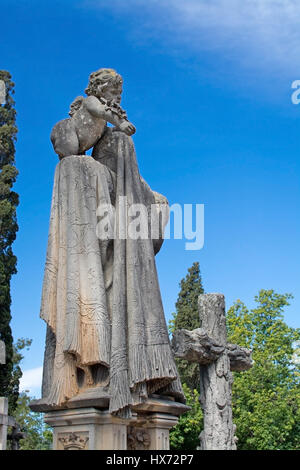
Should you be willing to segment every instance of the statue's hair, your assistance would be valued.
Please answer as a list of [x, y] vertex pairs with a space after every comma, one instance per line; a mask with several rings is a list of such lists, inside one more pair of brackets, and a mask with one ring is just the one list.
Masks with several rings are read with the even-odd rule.
[[122, 77], [118, 74], [114, 69], [103, 68], [91, 73], [89, 77], [89, 82], [87, 87], [84, 92], [88, 95], [95, 95], [99, 93], [99, 84], [103, 89], [109, 86], [113, 86], [122, 85], [123, 81]]

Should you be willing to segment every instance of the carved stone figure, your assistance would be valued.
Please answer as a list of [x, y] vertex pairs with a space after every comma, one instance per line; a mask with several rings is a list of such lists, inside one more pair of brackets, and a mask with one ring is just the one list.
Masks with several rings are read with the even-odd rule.
[[[156, 271], [155, 256], [162, 244], [162, 236], [133, 239], [120, 233], [121, 225], [129, 226], [134, 218], [129, 210], [134, 203], [146, 208], [148, 216], [153, 205], [167, 206], [166, 198], [150, 189], [139, 173], [133, 141], [130, 136], [136, 131], [120, 106], [123, 79], [112, 69], [101, 69], [90, 75], [86, 98], [80, 96], [71, 105], [70, 118], [57, 124], [52, 131], [51, 138], [55, 150], [61, 160], [56, 169], [52, 203], [48, 246], [41, 306], [41, 316], [47, 324], [47, 334], [43, 376], [42, 399], [32, 404], [32, 409], [47, 411], [54, 409], [80, 406], [80, 401], [91, 406], [109, 406], [109, 412], [123, 418], [131, 417], [131, 409], [146, 401], [153, 394], [172, 397], [178, 402], [184, 402], [184, 397], [171, 350]], [[106, 205], [115, 208], [110, 220], [115, 237], [99, 238], [97, 228], [102, 219], [98, 209]], [[90, 147], [94, 147], [92, 156], [82, 155]], [[107, 127], [106, 122], [112, 123], [116, 128]]]
[[129, 427], [127, 433], [127, 449], [130, 450], [148, 450], [150, 446], [151, 441], [150, 437], [149, 432], [141, 427], [133, 426], [134, 427]]
[[89, 84], [86, 90], [87, 98], [80, 96], [75, 99], [71, 105], [69, 113], [70, 118], [61, 121], [54, 126], [51, 135], [51, 140], [55, 151], [60, 158], [72, 155], [83, 155], [89, 149], [95, 145], [105, 132], [106, 122], [109, 122], [128, 135], [135, 134], [135, 128], [128, 120], [125, 112], [120, 106], [123, 79], [117, 73], [110, 69], [101, 69], [91, 74]]

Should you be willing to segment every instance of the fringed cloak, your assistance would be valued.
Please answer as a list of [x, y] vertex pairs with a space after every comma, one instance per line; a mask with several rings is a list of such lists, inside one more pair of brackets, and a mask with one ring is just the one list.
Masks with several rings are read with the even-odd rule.
[[[125, 417], [130, 417], [130, 407], [146, 400], [149, 394], [156, 392], [172, 394], [179, 401], [185, 401], [171, 350], [162, 304], [155, 262], [155, 251], [162, 241], [149, 238], [135, 240], [119, 236], [119, 226], [122, 220], [120, 198], [128, 197], [125, 218], [129, 222], [127, 209], [134, 203], [142, 204], [148, 208], [155, 203], [154, 193], [141, 178], [139, 173], [132, 139], [120, 132], [113, 132], [109, 129], [94, 150], [94, 158], [87, 156], [70, 156], [62, 159], [56, 169], [51, 212], [49, 237], [41, 306], [41, 317], [46, 321], [48, 328], [43, 377], [43, 396], [49, 405], [60, 405], [79, 393], [81, 388], [108, 386], [110, 397], [110, 412]], [[113, 223], [116, 236], [114, 240], [98, 239], [99, 208], [102, 204], [113, 204], [115, 208]]]

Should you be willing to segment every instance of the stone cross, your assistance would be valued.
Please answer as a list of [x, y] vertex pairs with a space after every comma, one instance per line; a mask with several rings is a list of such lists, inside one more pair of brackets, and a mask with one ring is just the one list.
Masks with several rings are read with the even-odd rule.
[[[0, 397], [0, 450], [6, 450], [7, 444], [7, 439], [10, 439], [12, 441], [11, 448], [13, 450], [19, 450], [19, 440], [24, 438], [25, 434], [20, 431], [20, 427], [16, 422], [14, 418], [8, 415], [8, 398], [4, 397]], [[8, 426], [12, 428], [12, 431], [10, 435], [7, 435]]]
[[226, 321], [225, 314], [225, 297], [221, 294], [204, 294], [199, 296], [198, 303], [201, 327], [192, 331], [184, 330], [178, 330], [174, 332], [172, 346], [175, 357], [181, 358], [191, 362], [198, 362], [200, 366], [200, 401], [204, 416], [204, 429], [200, 436], [201, 450], [236, 450], [235, 426], [232, 420], [232, 384], [233, 380], [231, 371], [242, 371], [250, 369], [253, 364], [250, 350], [239, 346], [227, 343]]
[[6, 450], [7, 438], [8, 418], [8, 399], [4, 397], [0, 397], [0, 451], [2, 450]]
[[[21, 438], [24, 438], [24, 434], [20, 432], [19, 426], [17, 424], [14, 418], [10, 417], [8, 414], [8, 398], [4, 397], [0, 397], [0, 450], [6, 450], [7, 444], [7, 431], [8, 427], [12, 427], [12, 432], [9, 437], [12, 441], [12, 449], [14, 450], [18, 448], [18, 443]], [[0, 340], [0, 365], [6, 364], [6, 354], [5, 343]]]

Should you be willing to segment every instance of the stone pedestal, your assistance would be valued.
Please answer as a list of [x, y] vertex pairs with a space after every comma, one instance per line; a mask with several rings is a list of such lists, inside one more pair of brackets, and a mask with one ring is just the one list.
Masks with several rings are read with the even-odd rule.
[[9, 423], [8, 422], [8, 399], [3, 397], [0, 397], [0, 450], [6, 450], [7, 438], [7, 428]]
[[127, 427], [126, 422], [111, 415], [105, 411], [98, 410], [94, 408], [82, 408], [78, 409], [54, 411], [46, 414], [44, 419], [47, 424], [53, 428], [53, 450], [59, 450], [127, 450]]
[[169, 450], [169, 430], [177, 424], [179, 416], [190, 408], [177, 402], [162, 399], [152, 398], [145, 403], [134, 407], [132, 418], [128, 420], [121, 419], [111, 415], [107, 410], [103, 410], [92, 407], [87, 407], [48, 411], [45, 415], [44, 419], [47, 424], [53, 428], [53, 450], [60, 450]]
[[156, 413], [149, 417], [147, 425], [147, 431], [149, 432], [150, 440], [150, 450], [169, 450], [170, 446], [169, 441], [169, 432], [171, 428], [177, 424], [178, 420], [176, 416], [172, 415], [162, 414]]

